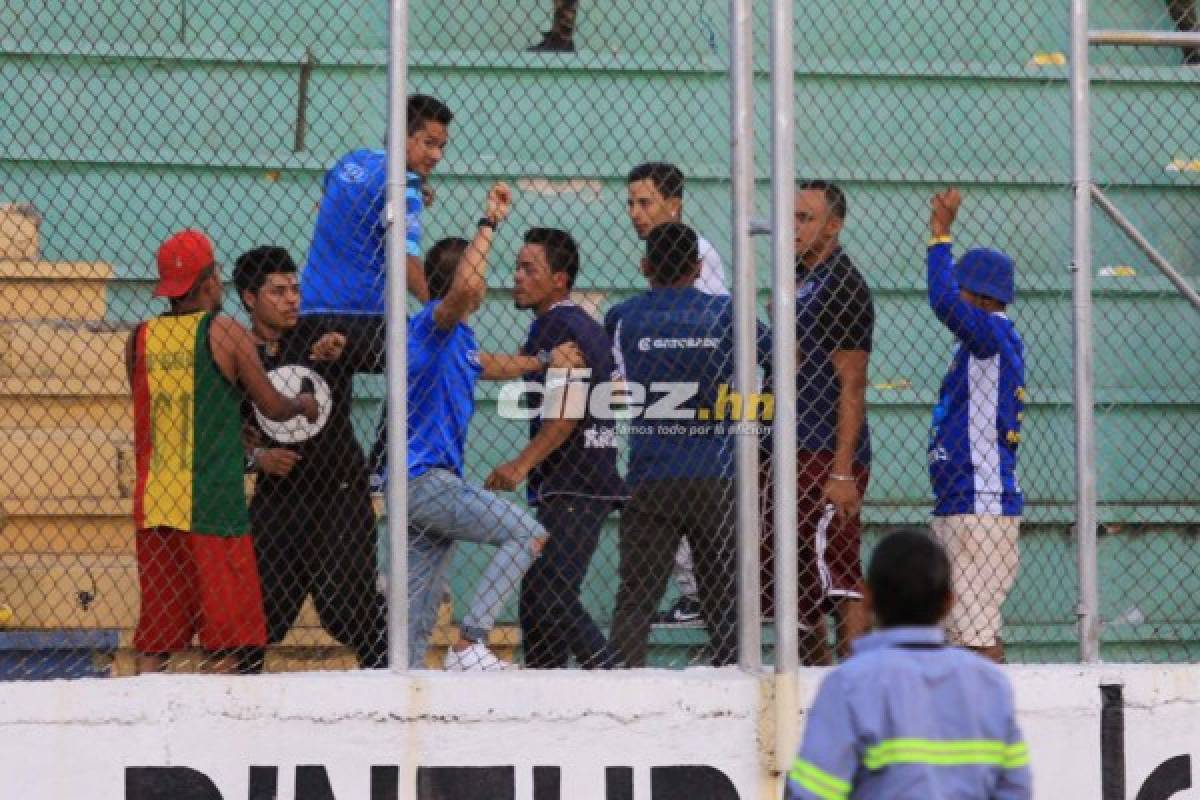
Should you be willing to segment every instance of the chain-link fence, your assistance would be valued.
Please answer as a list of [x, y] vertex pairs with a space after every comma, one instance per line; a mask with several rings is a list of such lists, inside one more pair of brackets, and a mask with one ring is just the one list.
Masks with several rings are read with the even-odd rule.
[[[998, 8], [917, 0], [795, 9], [796, 176], [771, 173], [765, 3], [754, 4], [756, 213], [768, 216], [770, 180], [796, 181], [797, 398], [775, 397], [765, 357], [758, 387], [735, 385], [730, 290], [736, 291], [730, 200], [730, 6], [716, 0], [602, 4], [564, 0], [409, 5], [405, 223], [408, 288], [408, 646], [411, 664], [455, 668], [726, 664], [739, 660], [733, 448], [739, 436], [760, 437], [763, 632], [769, 658], [773, 633], [772, 404], [796, 403], [796, 461], [802, 662], [829, 661], [869, 624], [858, 598], [873, 542], [897, 526], [930, 527], [950, 552], [959, 605], [947, 622], [955, 641], [1021, 662], [1072, 661], [1078, 657], [1072, 319], [1070, 40], [1067, 4], [1031, 0]], [[382, 458], [384, 240], [400, 211], [386, 209], [387, 4], [100, 1], [70, 9], [35, 1], [0, 14], [0, 345], [0, 662], [7, 677], [122, 674], [158, 668], [258, 671], [382, 666], [386, 661], [387, 554], [381, 486], [401, 473]], [[1191, 660], [1200, 612], [1189, 599], [1200, 488], [1196, 363], [1200, 318], [1119, 226], [1096, 213], [1093, 256], [1103, 656], [1121, 660]], [[1177, 49], [1092, 49], [1093, 166], [1099, 190], [1194, 287], [1199, 244], [1197, 74]], [[1196, 24], [1186, 3], [1139, 0], [1094, 10], [1093, 27], [1181, 30]], [[756, 240], [762, 351], [769, 352], [770, 253]], [[962, 190], [961, 213], [946, 195], [931, 222], [931, 198], [950, 184]], [[224, 310], [245, 328], [212, 316], [224, 284]]]
[[[1194, 661], [1196, 656], [1194, 588], [1200, 494], [1200, 468], [1197, 464], [1200, 384], [1194, 366], [1200, 353], [1200, 316], [1136, 240], [1142, 238], [1156, 253], [1164, 269], [1177, 271], [1194, 290], [1200, 275], [1200, 194], [1197, 190], [1200, 114], [1199, 51], [1194, 47], [1091, 47], [1095, 67], [1092, 94], [1093, 179], [1098, 189], [1094, 229], [1096, 407], [1101, 653], [1108, 660]], [[1092, 28], [1196, 31], [1195, 4], [1172, 2], [1159, 5], [1097, 8]]]

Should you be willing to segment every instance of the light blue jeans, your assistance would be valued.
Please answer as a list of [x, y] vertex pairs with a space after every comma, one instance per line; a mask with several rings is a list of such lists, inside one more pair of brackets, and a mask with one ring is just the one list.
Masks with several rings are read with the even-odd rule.
[[464, 638], [485, 642], [498, 614], [517, 590], [524, 574], [535, 558], [533, 542], [547, 535], [545, 530], [530, 513], [506, 499], [467, 483], [451, 471], [434, 469], [408, 481], [408, 549], [409, 659], [411, 668], [422, 668], [436, 617], [447, 572], [458, 541], [490, 545], [496, 547], [461, 623]]

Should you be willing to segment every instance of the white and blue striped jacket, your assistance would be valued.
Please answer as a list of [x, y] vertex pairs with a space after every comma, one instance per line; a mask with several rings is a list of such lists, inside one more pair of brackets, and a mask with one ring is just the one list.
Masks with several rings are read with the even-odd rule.
[[927, 252], [929, 304], [939, 319], [955, 336], [959, 344], [943, 382], [932, 418], [928, 454], [931, 483], [936, 500], [934, 515], [987, 514], [1020, 517], [1025, 503], [1016, 472], [1025, 395], [1023, 342], [1011, 320], [1001, 312], [989, 313], [959, 298], [950, 243], [933, 243]]

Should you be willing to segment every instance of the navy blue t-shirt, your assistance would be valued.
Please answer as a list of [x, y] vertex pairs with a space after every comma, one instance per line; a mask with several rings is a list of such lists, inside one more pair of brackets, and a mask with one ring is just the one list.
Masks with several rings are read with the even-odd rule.
[[[871, 351], [874, 322], [874, 308], [868, 285], [844, 251], [837, 249], [829, 258], [806, 273], [802, 267], [798, 266], [796, 298], [797, 378], [797, 448], [809, 451], [835, 451], [840, 383], [830, 356], [837, 351]], [[868, 427], [865, 419], [855, 457], [857, 463], [869, 466], [871, 453]]]
[[[644, 413], [627, 421], [630, 447], [627, 482], [631, 488], [645, 481], [667, 479], [731, 478], [734, 474], [734, 436], [738, 420], [722, 418], [720, 398], [731, 394], [734, 377], [732, 300], [727, 296], [712, 296], [691, 288], [656, 288], [618, 304], [607, 313], [604, 327], [612, 339], [618, 373], [645, 393], [640, 402]], [[769, 353], [769, 336], [760, 324], [758, 362], [765, 364]], [[667, 391], [678, 391], [679, 403]]]
[[[529, 502], [534, 506], [546, 497], [565, 494], [585, 496], [620, 498], [623, 494], [623, 485], [617, 469], [617, 443], [613, 420], [593, 417], [587, 409], [567, 440], [528, 475], [527, 484]], [[612, 379], [614, 368], [611, 343], [603, 328], [587, 313], [569, 300], [556, 305], [533, 321], [521, 352], [526, 355], [533, 355], [540, 351], [549, 351], [566, 342], [575, 342], [583, 353], [588, 369], [587, 378], [578, 380], [579, 399], [589, 396], [593, 387]], [[545, 373], [525, 374], [525, 381], [540, 384], [549, 391]], [[541, 415], [530, 419], [530, 437], [535, 437], [544, 422]], [[561, 376], [576, 381], [571, 374]]]

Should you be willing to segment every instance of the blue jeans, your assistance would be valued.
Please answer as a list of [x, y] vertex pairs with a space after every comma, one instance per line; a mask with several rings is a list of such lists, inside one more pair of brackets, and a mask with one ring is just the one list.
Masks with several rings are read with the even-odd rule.
[[468, 484], [451, 471], [434, 469], [408, 481], [408, 556], [409, 654], [410, 668], [423, 667], [429, 638], [435, 624], [442, 588], [457, 542], [462, 541], [490, 545], [496, 548], [462, 620], [462, 636], [475, 641], [485, 641], [499, 613], [516, 590], [524, 574], [534, 560], [533, 540], [545, 538], [546, 530], [525, 510], [496, 494]]

